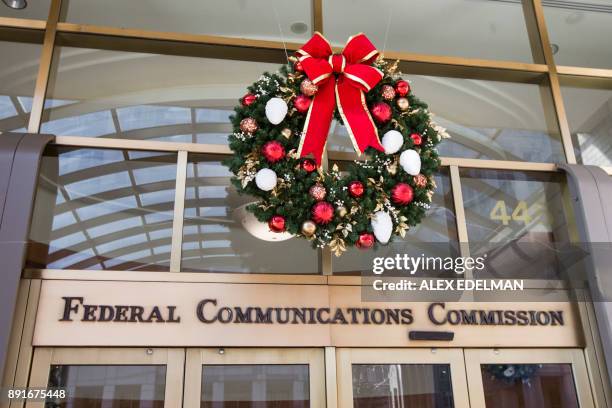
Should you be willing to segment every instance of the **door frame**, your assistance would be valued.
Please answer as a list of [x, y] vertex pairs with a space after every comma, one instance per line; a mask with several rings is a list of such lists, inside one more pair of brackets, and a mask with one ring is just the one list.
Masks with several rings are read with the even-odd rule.
[[521, 349], [509, 349], [505, 348], [495, 349], [489, 348], [485, 349], [465, 349], [465, 364], [470, 390], [471, 407], [485, 407], [485, 399], [480, 364], [507, 364], [511, 363], [548, 364], [571, 364], [572, 372], [578, 401], [580, 408], [594, 408], [594, 404], [590, 380], [586, 365], [583, 349], [535, 349], [531, 348]]
[[[166, 365], [166, 379], [164, 401], [164, 408], [173, 408], [180, 407], [182, 403], [184, 358], [185, 354], [183, 349], [161, 348], [67, 348], [40, 347], [35, 348], [29, 387], [38, 388], [47, 388], [50, 368], [53, 365]], [[44, 408], [44, 402], [28, 401], [25, 408]]]
[[449, 364], [451, 371], [451, 379], [455, 408], [469, 408], [469, 401], [468, 388], [464, 363], [463, 349], [451, 348], [386, 348], [382, 349], [362, 348], [338, 348], [336, 353], [338, 396], [338, 407], [353, 407], [352, 364]]
[[310, 408], [325, 408], [326, 404], [324, 348], [318, 348], [196, 348], [187, 349], [185, 371], [184, 402], [184, 408], [199, 408], [201, 397], [202, 365], [276, 365], [309, 364], [309, 376]]

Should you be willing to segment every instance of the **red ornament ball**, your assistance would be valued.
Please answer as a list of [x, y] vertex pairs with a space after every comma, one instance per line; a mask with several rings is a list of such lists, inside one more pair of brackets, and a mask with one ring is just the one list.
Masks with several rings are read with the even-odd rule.
[[280, 233], [285, 231], [286, 229], [286, 220], [284, 216], [278, 215], [273, 215], [268, 222], [269, 229], [273, 232]]
[[357, 198], [361, 197], [364, 193], [365, 189], [363, 183], [359, 181], [351, 181], [348, 186], [348, 190], [351, 196]]
[[255, 102], [257, 98], [257, 96], [253, 94], [249, 93], [245, 95], [244, 95], [242, 99], [241, 100], [242, 105], [244, 106], [248, 106]]
[[268, 142], [264, 144], [261, 150], [262, 155], [265, 157], [268, 162], [273, 163], [277, 162], [281, 160], [285, 157], [285, 150], [281, 143], [277, 141], [273, 140]]
[[400, 80], [396, 82], [395, 86], [395, 90], [399, 95], [403, 97], [407, 95], [410, 91], [410, 85], [407, 81], [403, 80]]
[[296, 72], [303, 72], [304, 70], [302, 65], [300, 61], [298, 61], [294, 63], [294, 68]]
[[314, 171], [317, 168], [316, 163], [314, 160], [310, 159], [304, 159], [301, 163], [301, 168], [305, 171], [309, 173]]
[[356, 243], [356, 246], [361, 249], [368, 249], [373, 247], [375, 240], [375, 236], [371, 233], [365, 232], [360, 234]]
[[398, 183], [392, 188], [391, 192], [391, 196], [392, 200], [395, 204], [402, 205], [406, 205], [410, 203], [414, 198], [414, 194], [413, 190], [411, 186], [405, 183]]
[[413, 177], [416, 187], [421, 188], [422, 188], [426, 187], [427, 183], [428, 182], [427, 177], [422, 174], [419, 174]]
[[378, 102], [373, 105], [371, 109], [372, 114], [375, 120], [380, 123], [384, 123], [390, 120], [392, 114], [392, 110], [390, 106], [386, 103], [382, 102]]
[[392, 86], [388, 85], [382, 85], [381, 95], [385, 100], [390, 101], [394, 99], [396, 95], [396, 91], [395, 90]]
[[303, 94], [307, 96], [311, 96], [315, 95], [318, 90], [318, 86], [308, 79], [304, 79], [301, 83], [300, 85], [300, 89]]
[[320, 201], [313, 205], [311, 210], [312, 216], [313, 221], [318, 224], [328, 224], [333, 218], [334, 214], [334, 210], [333, 206], [329, 203], [324, 201]]
[[254, 133], [258, 128], [258, 125], [255, 119], [249, 117], [241, 120], [240, 124], [240, 128], [242, 132], [250, 134]]
[[314, 199], [317, 201], [322, 201], [326, 196], [327, 192], [325, 188], [322, 184], [318, 183], [317, 183], [310, 187], [309, 191], [309, 195]]
[[414, 144], [414, 145], [419, 146], [422, 144], [422, 136], [418, 133], [412, 133], [410, 136]]
[[303, 113], [307, 112], [309, 108], [311, 103], [311, 99], [307, 96], [303, 94], [299, 94], [295, 99], [294, 102], [294, 106], [298, 112]]

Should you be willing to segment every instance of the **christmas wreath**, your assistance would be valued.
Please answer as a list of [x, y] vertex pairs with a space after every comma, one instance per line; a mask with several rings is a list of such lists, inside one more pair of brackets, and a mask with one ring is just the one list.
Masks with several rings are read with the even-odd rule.
[[[447, 133], [432, 121], [427, 105], [412, 95], [409, 83], [402, 79], [397, 69], [398, 64], [385, 61], [365, 35], [361, 34], [350, 38], [341, 54], [332, 54], [331, 44], [318, 32], [276, 73], [264, 73], [259, 80], [249, 87], [232, 117], [234, 133], [229, 136], [230, 148], [235, 154], [224, 162], [236, 176], [231, 179], [238, 191], [255, 197], [260, 200], [246, 207], [259, 221], [267, 223], [271, 231], [305, 237], [316, 247], [330, 246], [337, 256], [349, 247], [370, 248], [380, 243], [386, 244], [396, 235], [403, 237], [409, 228], [419, 223], [429, 207], [435, 187], [433, 176], [441, 163], [435, 147]], [[336, 164], [326, 171], [321, 165], [331, 122], [334, 118], [346, 127], [358, 154], [366, 153], [366, 159], [353, 161], [342, 174]]]

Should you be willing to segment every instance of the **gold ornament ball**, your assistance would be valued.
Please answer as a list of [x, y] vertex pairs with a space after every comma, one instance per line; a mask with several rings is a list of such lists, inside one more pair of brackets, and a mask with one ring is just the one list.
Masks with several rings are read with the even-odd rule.
[[316, 224], [312, 221], [308, 220], [310, 221], [306, 221], [302, 224], [301, 229], [302, 233], [307, 237], [311, 237], [316, 231]]
[[308, 79], [306, 79], [302, 81], [300, 85], [300, 89], [303, 94], [307, 96], [311, 96], [315, 95], [318, 90], [318, 86]]
[[382, 88], [381, 94], [384, 100], [390, 101], [394, 99], [396, 95], [396, 91], [395, 90], [392, 86], [388, 85], [384, 85]]
[[402, 97], [397, 100], [397, 105], [400, 110], [405, 111], [409, 109], [409, 102], [407, 98], [403, 97]]
[[241, 120], [240, 124], [240, 128], [242, 132], [250, 134], [255, 132], [258, 128], [258, 125], [255, 119], [249, 117], [242, 120]]
[[420, 188], [422, 188], [426, 187], [427, 183], [427, 177], [422, 174], [417, 174], [419, 175], [414, 176], [414, 181], [416, 186]]
[[281, 133], [285, 138], [289, 139], [291, 137], [292, 133], [291, 129], [287, 128], [284, 128], [281, 132]]
[[347, 212], [348, 212], [345, 206], [340, 206], [337, 208], [337, 212], [340, 217], [342, 217], [346, 216]]
[[317, 201], [321, 201], [325, 199], [327, 193], [325, 188], [322, 184], [318, 183], [314, 185], [309, 189], [309, 193], [313, 199], [314, 198]]

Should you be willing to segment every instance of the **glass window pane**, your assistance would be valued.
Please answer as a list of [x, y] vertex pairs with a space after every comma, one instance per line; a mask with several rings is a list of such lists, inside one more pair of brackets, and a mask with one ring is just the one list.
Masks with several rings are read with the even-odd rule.
[[[0, 55], [2, 59], [2, 67], [0, 71], [0, 131], [16, 131], [25, 132], [28, 125], [28, 114], [31, 108], [31, 102], [33, 95], [38, 71], [41, 46], [37, 44], [19, 43], [0, 41]], [[9, 8], [0, 3], [0, 10]]]
[[413, 0], [409, 1], [387, 0], [374, 2], [365, 0], [336, 0], [323, 2], [324, 22], [324, 33], [336, 45], [343, 46], [349, 37], [360, 31], [364, 32], [380, 50], [404, 51], [412, 53], [456, 56], [473, 58], [511, 60], [531, 62], [532, 56], [521, 3], [478, 0]]
[[545, 2], [544, 12], [550, 40], [553, 45], [553, 52], [556, 63], [560, 65], [580, 66], [612, 69], [612, 49], [609, 44], [609, 40], [612, 36], [612, 5], [609, 0], [574, 0], [565, 2], [557, 1], [551, 1]]
[[309, 365], [211, 365], [202, 367], [202, 383], [201, 408], [263, 407], [286, 408], [306, 408], [310, 406], [309, 372]]
[[[543, 162], [565, 162], [564, 152], [550, 101], [550, 91], [548, 86], [527, 84], [427, 76], [405, 76], [411, 83], [415, 95], [427, 103], [436, 123], [446, 128], [451, 137], [442, 140], [438, 148], [441, 156], [483, 159]], [[330, 142], [334, 150], [351, 150], [351, 145], [347, 134], [343, 127], [336, 127]]]
[[558, 278], [560, 260], [555, 247], [569, 242], [569, 232], [567, 219], [565, 214], [563, 193], [564, 177], [559, 173], [461, 169], [461, 182], [471, 256], [481, 256], [488, 253], [486, 273], [501, 277], [540, 278]]
[[66, 388], [68, 398], [59, 400], [47, 400], [44, 408], [86, 408], [119, 407], [142, 408], [163, 408], [166, 382], [166, 366], [124, 366], [102, 365], [55, 365], [51, 367], [48, 386]]
[[578, 162], [583, 164], [605, 166], [612, 166], [612, 89], [594, 89], [563, 86], [562, 93]]
[[484, 364], [481, 368], [486, 407], [557, 408], [575, 408], [579, 407], [572, 371], [571, 364]]
[[[409, 229], [405, 238], [395, 237], [393, 242], [387, 245], [381, 245], [375, 250], [362, 250], [355, 248], [351, 248], [340, 257], [333, 257], [332, 262], [334, 274], [359, 275], [362, 271], [371, 275], [374, 257], [394, 257], [398, 254], [409, 254], [413, 256], [419, 256], [423, 253], [427, 256], [437, 256], [444, 257], [457, 255], [457, 234], [453, 200], [448, 169], [442, 168], [440, 172], [435, 176], [436, 188], [430, 208], [420, 224]], [[438, 275], [438, 273], [432, 271], [432, 274]], [[455, 276], [454, 272], [451, 276]]]
[[252, 38], [273, 40], [302, 41], [310, 36], [312, 30], [311, 23], [311, 0], [294, 0], [290, 1], [274, 0], [245, 1], [239, 0], [209, 1], [179, 0], [170, 2], [162, 0], [151, 0], [145, 4], [121, 0], [106, 0], [102, 2], [95, 0], [70, 0], [67, 11], [66, 22], [100, 25], [127, 28], [152, 30], [166, 32], [178, 32]]
[[148, 156], [142, 157], [142, 153], [116, 150], [70, 148], [51, 146], [44, 152], [30, 235], [30, 249], [28, 255], [28, 266], [38, 268], [65, 269], [155, 270], [167, 271], [169, 265], [176, 171], [176, 154], [147, 152]]
[[[232, 174], [221, 162], [224, 157], [208, 155], [190, 155], [187, 171], [185, 214], [183, 235], [182, 270], [200, 272], [236, 272], [259, 273], [310, 274], [318, 273], [318, 252], [303, 239], [295, 238], [280, 242], [270, 242], [252, 235], [242, 224], [247, 213], [244, 207], [255, 200], [251, 196], [239, 195], [230, 182]], [[259, 224], [255, 222], [249, 222], [245, 225], [253, 232]], [[269, 230], [267, 225], [263, 224], [263, 235]]]
[[450, 408], [454, 407], [453, 395], [450, 366], [445, 364], [352, 364], [353, 408], [379, 408], [412, 407]]
[[13, 9], [4, 5], [4, 3], [0, 3], [0, 16], [3, 17], [19, 18], [30, 19], [47, 20], [50, 8], [51, 0], [28, 0], [26, 8], [20, 9]]
[[56, 63], [45, 103], [42, 132], [61, 135], [198, 143], [227, 144], [227, 135], [232, 132], [229, 116], [240, 97], [244, 95], [247, 86], [259, 78], [263, 71], [275, 71], [280, 66], [272, 64], [125, 52], [63, 47], [57, 48], [54, 56]]

